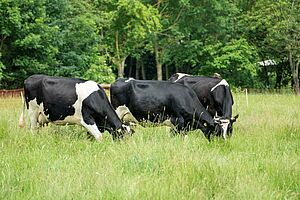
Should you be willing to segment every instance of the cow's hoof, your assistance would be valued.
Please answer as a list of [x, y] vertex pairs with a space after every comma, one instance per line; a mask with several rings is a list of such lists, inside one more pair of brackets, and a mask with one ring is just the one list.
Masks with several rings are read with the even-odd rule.
[[101, 135], [97, 140], [96, 138], [97, 142], [101, 142], [100, 143], [103, 141], [103, 137]]

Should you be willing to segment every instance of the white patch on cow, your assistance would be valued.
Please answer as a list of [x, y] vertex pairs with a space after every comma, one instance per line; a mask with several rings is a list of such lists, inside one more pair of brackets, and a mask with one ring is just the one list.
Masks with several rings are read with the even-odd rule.
[[133, 78], [130, 78], [124, 82], [128, 82], [132, 80], [136, 80]]
[[223, 131], [223, 137], [225, 140], [227, 136], [227, 132], [228, 126], [230, 122], [227, 118], [226, 120], [221, 120], [222, 124], [221, 124]]
[[83, 126], [94, 136], [97, 141], [100, 141], [102, 138], [102, 134], [97, 127], [96, 124], [90, 125], [86, 124], [82, 119], [81, 122], [82, 126]]
[[189, 74], [181, 73], [175, 73], [179, 76], [178, 77], [174, 82], [176, 82], [182, 78], [182, 77], [187, 76], [191, 76]]
[[40, 125], [42, 125], [50, 121], [48, 119], [49, 117], [50, 116], [46, 116], [44, 112], [44, 108], [43, 101], [39, 106], [36, 98], [30, 101], [29, 102], [29, 106], [28, 111], [30, 119], [30, 128], [33, 129], [37, 128]]
[[220, 124], [222, 128], [222, 135], [223, 139], [226, 139], [227, 137], [227, 131], [230, 121], [229, 119], [222, 119], [218, 117], [213, 118], [217, 121], [219, 121]]
[[36, 98], [28, 102], [29, 106], [28, 111], [30, 119], [30, 128], [33, 129], [37, 128], [38, 116], [39, 110], [39, 106], [37, 102], [37, 99]]
[[218, 84], [214, 86], [211, 90], [212, 92], [215, 88], [216, 90], [216, 87], [223, 85], [225, 86], [229, 86], [229, 85], [225, 79], [222, 79]]
[[63, 120], [58, 120], [52, 123], [59, 124], [64, 124], [68, 123], [73, 124], [81, 124], [82, 116], [82, 111], [81, 113], [82, 107], [82, 103], [89, 95], [98, 90], [99, 90], [99, 88], [96, 82], [92, 81], [87, 81], [83, 83], [77, 83], [75, 87], [77, 96], [78, 97], [76, 101], [72, 106], [74, 107], [75, 111], [75, 112], [72, 116], [68, 116]]
[[44, 112], [44, 108], [43, 101], [39, 106], [38, 117], [38, 121], [39, 125], [42, 125], [49, 122], [49, 114], [47, 117]]
[[131, 131], [130, 126], [129, 126], [122, 124], [122, 127], [126, 129], [127, 133], [130, 133]]
[[97, 83], [93, 81], [87, 81], [83, 83], [77, 83], [75, 87], [76, 87], [76, 92], [78, 96], [78, 100], [80, 99], [82, 101], [88, 97], [88, 96], [94, 92], [99, 90], [99, 87]]

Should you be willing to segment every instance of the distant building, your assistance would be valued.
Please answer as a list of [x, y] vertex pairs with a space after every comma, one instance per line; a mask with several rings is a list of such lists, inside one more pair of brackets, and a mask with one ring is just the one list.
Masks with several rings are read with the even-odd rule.
[[277, 64], [275, 60], [265, 60], [257, 63], [259, 63], [259, 65], [264, 66], [276, 65]]

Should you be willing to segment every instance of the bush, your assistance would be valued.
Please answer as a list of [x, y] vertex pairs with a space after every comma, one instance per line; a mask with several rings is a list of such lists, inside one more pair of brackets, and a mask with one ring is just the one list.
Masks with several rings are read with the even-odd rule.
[[105, 59], [105, 57], [99, 57], [99, 61], [95, 64], [92, 64], [89, 69], [85, 72], [83, 76], [84, 78], [89, 80], [93, 80], [99, 83], [111, 83], [115, 80], [115, 76], [112, 71], [111, 67], [107, 66]]
[[240, 87], [253, 87], [256, 79], [258, 66], [257, 62], [258, 60], [258, 56], [255, 48], [248, 44], [248, 42], [244, 39], [240, 39], [238, 40], [233, 40], [229, 42], [224, 45], [219, 43], [215, 45], [208, 46], [205, 50], [208, 55], [209, 60], [205, 63], [205, 67], [201, 67], [198, 71], [198, 74], [203, 74], [210, 75], [216, 72], [220, 74], [224, 78], [228, 80], [233, 86]]

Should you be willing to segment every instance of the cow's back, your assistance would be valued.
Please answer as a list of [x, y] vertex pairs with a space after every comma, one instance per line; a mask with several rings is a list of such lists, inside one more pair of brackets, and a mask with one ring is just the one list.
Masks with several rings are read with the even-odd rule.
[[127, 106], [128, 106], [130, 110], [137, 119], [148, 118], [149, 114], [153, 116], [160, 114], [165, 114], [165, 117], [172, 115], [184, 115], [191, 120], [192, 120], [194, 113], [198, 113], [205, 112], [205, 110], [197, 97], [196, 93], [193, 90], [186, 86], [181, 84], [164, 81], [138, 81], [130, 81], [127, 83], [131, 86], [124, 92], [131, 94], [127, 96], [128, 100]]
[[[75, 114], [75, 107], [73, 106], [78, 99], [78, 96], [76, 92], [76, 84], [84, 83], [85, 81], [81, 79], [77, 79], [60, 77], [55, 77], [43, 75], [33, 75], [25, 80], [24, 85], [26, 103], [29, 108], [29, 102], [35, 101], [41, 111], [40, 112], [50, 121], [55, 122], [53, 121], [63, 120], [67, 117]], [[80, 119], [78, 118], [76, 122]]]
[[193, 89], [201, 102], [203, 106], [207, 107], [213, 117], [217, 111], [219, 115], [226, 117], [231, 117], [232, 113], [232, 109], [233, 101], [232, 94], [229, 87], [227, 82], [223, 79], [216, 77], [198, 76], [194, 76], [186, 75], [175, 81], [178, 83], [183, 84]]

